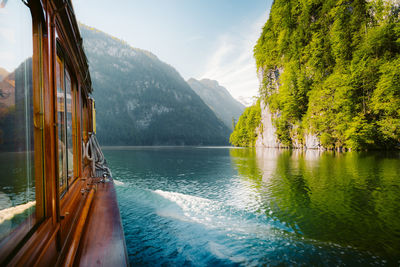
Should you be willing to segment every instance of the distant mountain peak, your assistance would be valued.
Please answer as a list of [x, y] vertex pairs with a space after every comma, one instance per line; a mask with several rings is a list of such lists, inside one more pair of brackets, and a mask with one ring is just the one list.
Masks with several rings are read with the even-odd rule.
[[240, 116], [245, 108], [241, 103], [234, 99], [226, 88], [220, 85], [217, 80], [205, 79], [197, 80], [191, 77], [187, 82], [192, 88], [202, 99], [214, 112], [224, 123], [228, 127], [232, 130], [232, 118], [237, 121]]
[[190, 78], [187, 82], [188, 82], [190, 86], [191, 83], [196, 84], [196, 83], [200, 84], [209, 90], [213, 90], [222, 94], [223, 94], [228, 97], [232, 97], [228, 90], [224, 87], [220, 85], [218, 81], [206, 78], [204, 78], [200, 80], [198, 80], [194, 78]]
[[220, 86], [218, 82], [218, 81], [205, 78], [204, 78], [200, 80], [200, 82], [207, 85], [211, 87], [218, 87]]

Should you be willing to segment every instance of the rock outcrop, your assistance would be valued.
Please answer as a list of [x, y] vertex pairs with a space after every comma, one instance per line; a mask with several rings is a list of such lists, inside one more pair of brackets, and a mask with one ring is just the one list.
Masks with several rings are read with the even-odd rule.
[[[276, 128], [273, 123], [274, 117], [277, 117], [281, 114], [277, 113], [272, 113], [267, 103], [263, 100], [260, 101], [261, 111], [261, 121], [260, 125], [256, 130], [257, 137], [255, 145], [256, 147], [279, 148], [283, 148], [288, 147], [281, 143], [277, 137], [276, 132]], [[260, 84], [260, 91], [267, 95], [274, 91], [279, 91], [280, 84], [278, 79], [284, 70], [281, 68], [277, 68], [270, 70], [266, 71], [261, 67], [258, 72], [258, 77]], [[306, 133], [300, 138], [292, 138], [292, 142], [291, 147], [295, 148], [314, 149], [322, 149], [319, 139], [315, 134]]]
[[276, 129], [273, 124], [273, 115], [270, 110], [268, 106], [264, 101], [260, 101], [261, 111], [261, 122], [259, 128], [256, 130], [257, 136], [255, 147], [262, 147], [277, 148], [282, 147], [282, 145], [279, 141], [276, 136]]

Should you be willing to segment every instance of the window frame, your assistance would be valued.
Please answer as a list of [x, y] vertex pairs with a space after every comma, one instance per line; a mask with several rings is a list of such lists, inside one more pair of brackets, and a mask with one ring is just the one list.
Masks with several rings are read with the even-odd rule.
[[31, 102], [32, 112], [31, 114], [32, 118], [33, 152], [33, 159], [34, 169], [33, 173], [35, 184], [35, 211], [31, 214], [22, 222], [8, 233], [0, 242], [0, 263], [9, 261], [16, 252], [15, 251], [18, 247], [22, 246], [25, 240], [30, 237], [45, 220], [48, 215], [46, 211], [46, 187], [44, 161], [44, 105], [43, 101], [44, 91], [43, 50], [45, 27], [46, 24], [41, 13], [35, 12], [36, 4], [29, 6], [25, 6], [28, 10], [32, 22], [32, 26], [30, 38], [32, 38], [32, 95], [28, 96]]
[[[62, 200], [77, 179], [81, 176], [79, 158], [80, 160], [80, 155], [81, 147], [77, 139], [79, 136], [80, 127], [78, 123], [80, 115], [78, 112], [79, 94], [77, 83], [73, 69], [70, 64], [67, 55], [60, 42], [57, 37], [56, 52], [56, 61], [59, 62], [61, 78], [61, 87], [63, 88], [64, 100], [64, 113], [63, 117], [64, 119], [63, 130], [65, 138], [65, 145], [66, 169], [62, 171], [66, 178], [65, 182], [60, 188], [59, 165], [59, 159], [56, 163], [57, 172], [57, 179], [59, 198]], [[68, 149], [69, 145], [68, 140], [68, 129], [67, 125], [68, 121], [67, 114], [67, 102], [66, 73], [68, 73], [71, 91], [71, 121], [72, 125], [71, 129], [72, 143], [72, 163], [73, 165], [72, 176], [68, 176], [68, 171], [70, 159], [68, 157]], [[58, 133], [60, 125], [57, 117], [55, 134], [57, 159], [59, 155]], [[57, 89], [55, 88], [55, 100], [57, 104]], [[58, 114], [57, 106], [54, 113]], [[59, 78], [55, 76], [56, 80]], [[57, 76], [57, 72], [54, 74]]]

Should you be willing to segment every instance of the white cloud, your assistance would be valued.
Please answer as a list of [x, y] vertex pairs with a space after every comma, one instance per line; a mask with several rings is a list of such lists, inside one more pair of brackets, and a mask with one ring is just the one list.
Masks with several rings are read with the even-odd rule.
[[217, 80], [222, 86], [226, 87], [235, 98], [239, 99], [240, 97], [249, 98], [258, 95], [258, 89], [259, 85], [257, 77], [255, 61], [253, 57], [253, 48], [261, 34], [262, 28], [267, 19], [267, 15], [265, 14], [256, 20], [245, 34], [237, 34], [236, 32], [232, 32], [222, 35], [217, 41], [217, 48], [207, 61], [206, 69], [201, 78], [207, 78]]

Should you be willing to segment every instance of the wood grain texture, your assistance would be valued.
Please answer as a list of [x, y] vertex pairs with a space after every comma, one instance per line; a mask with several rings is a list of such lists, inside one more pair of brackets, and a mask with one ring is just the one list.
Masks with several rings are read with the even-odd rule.
[[55, 242], [56, 235], [59, 231], [59, 225], [54, 226], [51, 219], [47, 219], [46, 221], [42, 223], [38, 229], [33, 233], [33, 235], [18, 252], [11, 262], [8, 263], [8, 266], [42, 266], [41, 262], [45, 261], [48, 266], [54, 265], [58, 255], [54, 253]]
[[128, 262], [124, 236], [114, 184], [112, 180], [104, 183], [99, 182], [101, 178], [97, 178], [93, 180], [97, 184], [97, 188], [91, 208], [82, 237], [74, 265], [81, 266], [128, 266]]
[[90, 190], [84, 206], [82, 212], [81, 217], [79, 220], [74, 233], [73, 236], [72, 241], [69, 247], [69, 249], [64, 262], [64, 266], [72, 266], [78, 249], [82, 234], [83, 230], [85, 227], [86, 223], [86, 219], [88, 215], [95, 193], [95, 189], [92, 187]]

